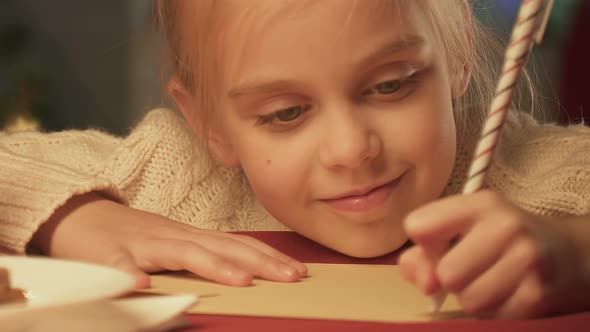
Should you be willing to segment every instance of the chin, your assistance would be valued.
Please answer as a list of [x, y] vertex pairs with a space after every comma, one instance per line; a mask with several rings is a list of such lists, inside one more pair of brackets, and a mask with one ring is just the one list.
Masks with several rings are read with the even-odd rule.
[[398, 249], [406, 243], [408, 239], [404, 233], [393, 236], [389, 236], [386, 238], [380, 237], [358, 236], [342, 241], [326, 244], [325, 245], [341, 253], [352, 257], [361, 258], [370, 258], [382, 256]]

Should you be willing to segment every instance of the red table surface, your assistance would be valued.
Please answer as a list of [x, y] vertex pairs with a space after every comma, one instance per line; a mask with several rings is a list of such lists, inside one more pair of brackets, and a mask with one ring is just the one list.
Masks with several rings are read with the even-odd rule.
[[[234, 331], [255, 331], [259, 332], [282, 331], [311, 331], [334, 332], [356, 331], [369, 332], [394, 331], [428, 332], [441, 331], [476, 331], [480, 332], [493, 331], [516, 331], [520, 332], [559, 331], [590, 331], [590, 312], [581, 313], [540, 319], [512, 321], [506, 320], [462, 320], [431, 322], [401, 323], [387, 323], [301, 319], [253, 317], [218, 315], [188, 314], [184, 315], [193, 326], [183, 331], [213, 331], [217, 332]], [[398, 256], [397, 252], [378, 258], [366, 259], [356, 259], [341, 254], [320, 245], [293, 232], [241, 232], [241, 234], [252, 236], [305, 263], [376, 264], [396, 264]]]

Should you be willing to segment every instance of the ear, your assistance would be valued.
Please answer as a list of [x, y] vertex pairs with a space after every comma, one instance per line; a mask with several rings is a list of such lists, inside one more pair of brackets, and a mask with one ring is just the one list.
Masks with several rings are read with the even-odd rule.
[[451, 90], [452, 96], [454, 99], [462, 97], [465, 93], [468, 87], [471, 77], [472, 70], [470, 64], [463, 64], [458, 72], [452, 75]]
[[173, 77], [168, 83], [168, 91], [170, 95], [173, 99], [175, 103], [185, 119], [199, 136], [201, 136], [201, 130], [196, 126], [194, 114], [195, 107], [194, 94], [190, 93], [182, 83], [178, 77]]
[[168, 92], [175, 102], [178, 108], [197, 136], [207, 145], [214, 156], [222, 165], [229, 168], [234, 167], [240, 167], [239, 159], [232, 145], [224, 134], [224, 129], [219, 124], [210, 123], [208, 127], [197, 121], [194, 113], [200, 108], [195, 101], [195, 97], [176, 76], [168, 82]]
[[224, 167], [231, 168], [239, 168], [241, 164], [237, 154], [232, 144], [228, 141], [226, 137], [222, 135], [220, 135], [211, 130], [207, 136], [207, 143], [210, 149], [214, 156]]

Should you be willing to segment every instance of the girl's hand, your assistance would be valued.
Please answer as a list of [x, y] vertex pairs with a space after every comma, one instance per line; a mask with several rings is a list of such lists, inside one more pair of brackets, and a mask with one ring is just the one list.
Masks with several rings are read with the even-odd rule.
[[580, 249], [584, 247], [579, 240], [590, 235], [590, 227], [584, 227], [585, 236], [572, 236], [568, 230], [570, 226], [582, 223], [589, 224], [590, 220], [552, 220], [534, 216], [517, 208], [498, 194], [490, 191], [483, 191], [468, 195], [462, 195], [446, 198], [423, 207], [407, 216], [405, 227], [408, 235], [416, 245], [405, 252], [400, 258], [400, 268], [403, 276], [429, 296], [442, 289], [456, 295], [459, 303], [466, 312], [485, 316], [515, 318], [526, 318], [560, 312], [580, 310], [589, 306], [590, 279], [586, 262], [590, 253]]
[[226, 285], [245, 286], [250, 284], [255, 275], [272, 281], [292, 282], [306, 276], [307, 270], [304, 265], [261, 242], [246, 236], [203, 230], [171, 220], [158, 215], [133, 209], [105, 199], [94, 193], [73, 197], [45, 223], [34, 236], [32, 244], [38, 247], [50, 256], [93, 262], [112, 266], [130, 273], [136, 277], [138, 288], [149, 287], [149, 276], [145, 273], [166, 270], [187, 270], [203, 277]]

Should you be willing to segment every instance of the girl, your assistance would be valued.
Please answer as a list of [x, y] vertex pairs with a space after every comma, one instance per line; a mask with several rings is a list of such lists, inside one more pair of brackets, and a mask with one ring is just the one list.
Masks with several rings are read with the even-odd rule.
[[[539, 125], [529, 116], [514, 114], [506, 127], [502, 145], [486, 182], [490, 190], [467, 196], [450, 196], [460, 190], [496, 77], [490, 68], [490, 47], [465, 0], [428, 0], [314, 1], [158, 0], [159, 17], [171, 51], [175, 71], [168, 88], [186, 122], [168, 110], [153, 110], [127, 138], [118, 138], [96, 131], [3, 135], [1, 142], [1, 244], [12, 251], [39, 250], [49, 255], [109, 264], [137, 275], [139, 288], [148, 284], [146, 272], [185, 269], [227, 285], [248, 285], [254, 275], [277, 281], [293, 281], [306, 275], [305, 266], [252, 239], [219, 231], [291, 229], [347, 255], [370, 257], [391, 253], [410, 238], [417, 244], [400, 258], [403, 275], [428, 295], [442, 288], [456, 294], [467, 312], [498, 316], [527, 317], [586, 308], [589, 302], [581, 295], [590, 288], [590, 249], [583, 237], [590, 234], [590, 131], [586, 128]], [[445, 244], [458, 235], [463, 239], [448, 252]], [[433, 261], [425, 252], [439, 252], [441, 260]]]

